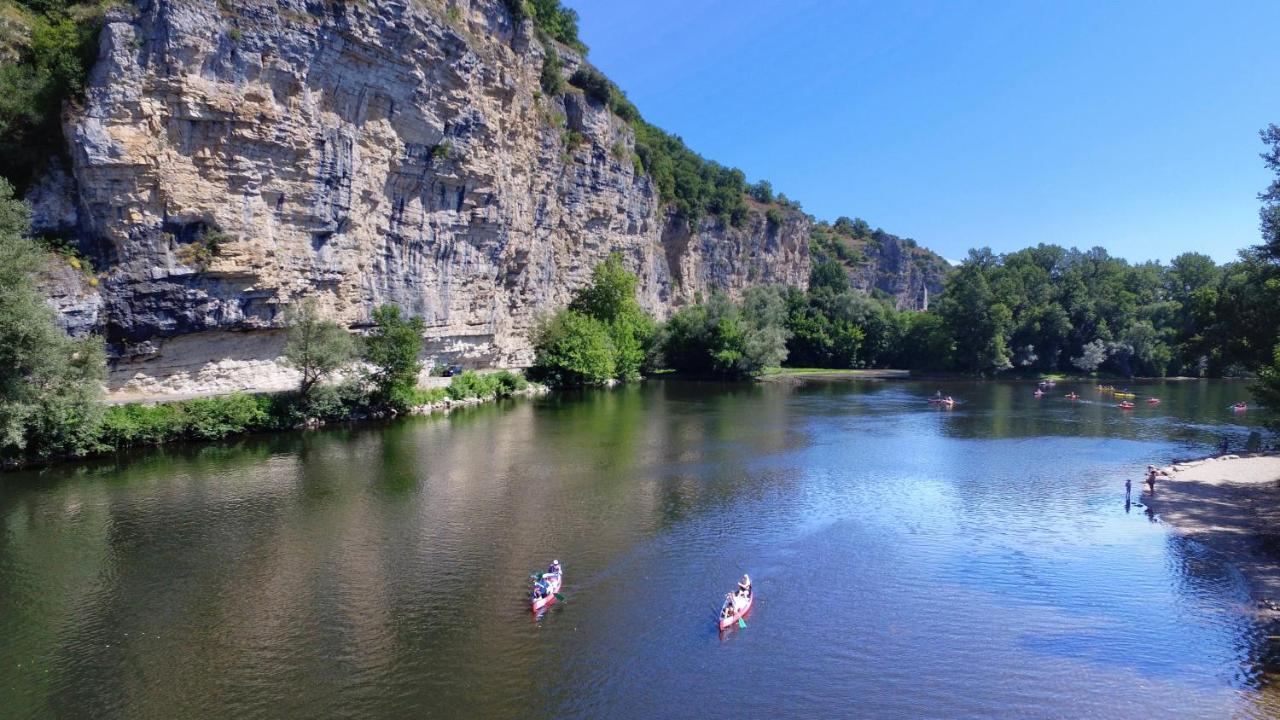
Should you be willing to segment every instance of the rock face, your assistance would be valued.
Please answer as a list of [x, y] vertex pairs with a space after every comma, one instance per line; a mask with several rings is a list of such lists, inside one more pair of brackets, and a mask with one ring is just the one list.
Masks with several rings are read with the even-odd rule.
[[[65, 303], [69, 328], [103, 332], [115, 357], [112, 387], [194, 392], [211, 388], [268, 387], [290, 380], [275, 364], [284, 309], [301, 297], [314, 296], [335, 319], [359, 328], [378, 304], [393, 302], [427, 320], [431, 356], [476, 365], [523, 365], [532, 358], [528, 335], [539, 314], [563, 306], [601, 260], [616, 251], [639, 277], [643, 304], [659, 315], [715, 287], [736, 294], [752, 283], [781, 282], [804, 287], [809, 276], [808, 219], [796, 212], [770, 223], [758, 209], [736, 229], [712, 218], [690, 225], [666, 210], [632, 160], [633, 132], [607, 109], [574, 90], [549, 98], [538, 91], [544, 51], [529, 22], [516, 25], [500, 0], [460, 0], [449, 5], [423, 0], [318, 3], [301, 0], [139, 0], [135, 7], [111, 11], [84, 105], [66, 120], [72, 175], [48, 178], [36, 199], [39, 229], [72, 232], [101, 273], [90, 298], [79, 288]], [[581, 60], [563, 50], [566, 74]]]
[[850, 272], [852, 286], [869, 294], [877, 290], [890, 295], [899, 310], [928, 310], [930, 299], [941, 293], [949, 265], [941, 257], [930, 251], [888, 233], [877, 235], [859, 247], [865, 260], [852, 266]]

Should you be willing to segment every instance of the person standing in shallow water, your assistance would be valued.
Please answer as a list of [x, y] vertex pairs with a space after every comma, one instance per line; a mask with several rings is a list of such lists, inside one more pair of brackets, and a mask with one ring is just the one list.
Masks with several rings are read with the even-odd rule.
[[1155, 483], [1157, 475], [1157, 471], [1154, 465], [1149, 465], [1146, 481], [1150, 494], [1154, 495], [1155, 487]]

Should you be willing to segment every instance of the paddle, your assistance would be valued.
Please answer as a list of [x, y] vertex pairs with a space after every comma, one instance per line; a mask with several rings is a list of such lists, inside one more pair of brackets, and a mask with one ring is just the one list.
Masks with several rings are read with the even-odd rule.
[[746, 628], [746, 624], [743, 618], [740, 617], [738, 620], [738, 625], [740, 629], [744, 629]]
[[559, 593], [553, 593], [554, 597], [559, 601], [564, 601], [564, 596]]

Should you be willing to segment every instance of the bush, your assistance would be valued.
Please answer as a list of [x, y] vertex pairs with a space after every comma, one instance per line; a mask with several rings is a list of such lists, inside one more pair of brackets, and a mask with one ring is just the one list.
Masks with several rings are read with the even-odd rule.
[[234, 394], [230, 395], [151, 405], [131, 404], [108, 407], [105, 413], [98, 441], [107, 448], [120, 448], [148, 444], [156, 444], [185, 439], [213, 440], [244, 433], [270, 429], [276, 426], [272, 420], [274, 399], [270, 396], [262, 395]]
[[374, 368], [371, 379], [374, 386], [374, 400], [396, 409], [404, 409], [411, 406], [412, 393], [416, 388], [421, 366], [418, 357], [421, 351], [422, 337], [425, 327], [422, 318], [416, 316], [409, 318], [403, 317], [399, 308], [393, 305], [383, 305], [373, 311], [374, 328], [365, 339], [363, 357]]
[[[575, 11], [561, 6], [559, 0], [527, 0], [520, 11], [520, 20], [526, 15], [532, 18], [538, 31], [586, 55], [588, 48], [578, 37], [578, 16]], [[507, 5], [510, 10], [512, 2], [508, 0]]]
[[623, 266], [621, 256], [614, 254], [593, 270], [592, 283], [576, 292], [567, 310], [555, 315], [535, 332], [535, 374], [556, 385], [598, 384], [612, 378], [623, 380], [638, 379], [652, 353], [655, 331], [655, 322], [640, 306], [636, 298], [638, 279]]
[[124, 448], [138, 445], [159, 444], [178, 439], [184, 434], [185, 418], [180, 403], [150, 405], [131, 404], [108, 407], [104, 416], [100, 441], [108, 448]]
[[557, 95], [564, 90], [564, 79], [562, 75], [562, 62], [557, 52], [551, 47], [547, 46], [540, 75], [540, 85], [543, 91], [549, 96]]
[[614, 348], [609, 336], [608, 327], [601, 321], [577, 311], [566, 308], [539, 325], [534, 334], [535, 362], [531, 372], [533, 376], [555, 386], [577, 386], [603, 384], [614, 376], [616, 366]]
[[740, 379], [758, 375], [764, 368], [780, 364], [787, 356], [786, 345], [788, 333], [785, 327], [786, 305], [779, 289], [771, 287], [757, 287], [749, 290], [742, 307], [737, 306], [723, 293], [715, 292], [707, 302], [682, 309], [673, 315], [662, 330], [661, 350], [667, 367], [687, 375]]
[[593, 101], [606, 106], [611, 106], [613, 95], [613, 85], [600, 71], [593, 67], [584, 64], [577, 69], [569, 79], [570, 84], [583, 90], [584, 94]]

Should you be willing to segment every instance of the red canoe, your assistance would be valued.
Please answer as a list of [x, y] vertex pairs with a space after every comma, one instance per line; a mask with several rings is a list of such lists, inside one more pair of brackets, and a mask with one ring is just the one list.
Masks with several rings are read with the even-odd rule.
[[1119, 403], [1116, 407], [1123, 409], [1132, 409], [1135, 407], [1133, 403], [1127, 401]]
[[1147, 398], [1146, 402], [1152, 405], [1156, 405], [1160, 404], [1161, 400], [1156, 398]]
[[734, 607], [731, 615], [725, 616], [725, 607], [722, 607], [719, 619], [719, 626], [721, 630], [726, 629], [734, 625], [749, 612], [753, 604], [754, 598], [754, 587], [752, 587], [744, 602], [741, 602], [741, 597], [735, 593], [734, 598]]
[[1238, 412], [1247, 411], [1248, 407], [1246, 403], [1238, 403], [1233, 406], [1233, 410]]
[[547, 580], [548, 591], [546, 595], [541, 597], [531, 597], [531, 609], [536, 612], [555, 602], [555, 595], [561, 588], [563, 580], [563, 572], [554, 575], [546, 574], [542, 576]]

